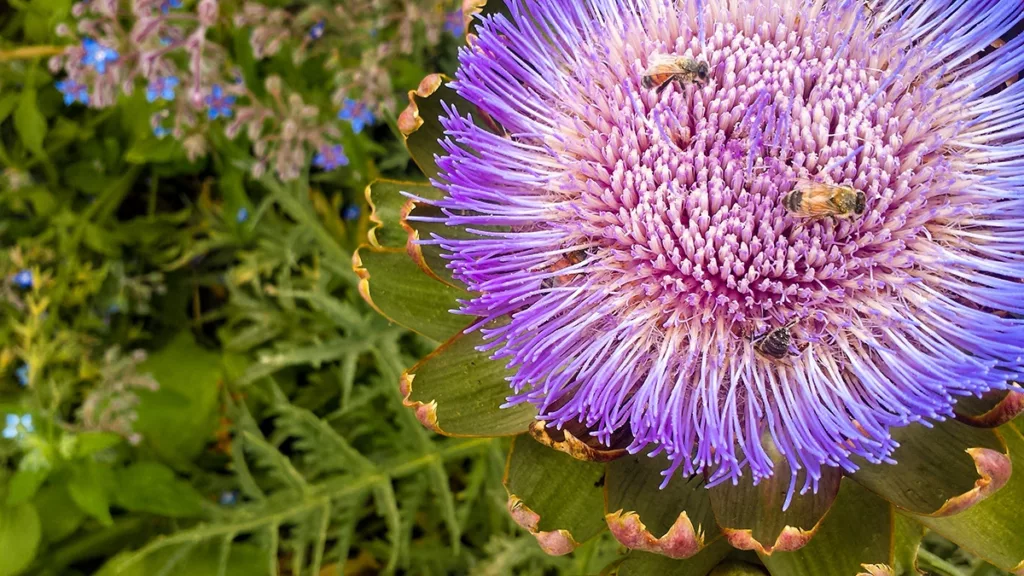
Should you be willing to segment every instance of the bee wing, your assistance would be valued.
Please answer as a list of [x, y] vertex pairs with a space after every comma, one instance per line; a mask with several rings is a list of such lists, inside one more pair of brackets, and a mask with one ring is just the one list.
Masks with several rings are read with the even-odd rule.
[[836, 209], [832, 200], [834, 191], [834, 187], [804, 178], [797, 178], [793, 190], [802, 192], [802, 198], [800, 206], [800, 212], [809, 217], [818, 217], [827, 216], [835, 213]]
[[675, 55], [657, 53], [649, 56], [648, 61], [648, 70], [660, 66], [670, 67], [678, 71], [679, 65], [680, 57]]

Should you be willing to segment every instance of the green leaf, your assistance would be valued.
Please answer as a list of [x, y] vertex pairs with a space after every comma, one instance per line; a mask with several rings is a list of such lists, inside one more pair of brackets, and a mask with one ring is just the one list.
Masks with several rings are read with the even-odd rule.
[[900, 508], [916, 513], [939, 516], [954, 514], [987, 497], [1004, 485], [1010, 474], [1010, 463], [1004, 443], [993, 430], [971, 427], [953, 420], [935, 423], [933, 429], [918, 423], [891, 430], [892, 437], [900, 444], [892, 456], [896, 463], [874, 465], [860, 461], [861, 468], [850, 477]]
[[89, 515], [95, 518], [104, 526], [112, 526], [113, 520], [109, 511], [110, 500], [109, 496], [114, 488], [114, 480], [110, 470], [91, 460], [77, 461], [72, 469], [71, 478], [67, 486], [69, 495], [78, 507]]
[[21, 573], [31, 562], [34, 558], [41, 538], [41, 526], [39, 516], [33, 504], [25, 502], [15, 506], [0, 505], [0, 576], [11, 576]]
[[459, 308], [457, 300], [470, 297], [467, 292], [444, 284], [424, 274], [405, 252], [379, 252], [363, 247], [353, 256], [353, 266], [360, 279], [359, 290], [363, 297], [379, 312], [392, 321], [433, 339], [443, 341], [460, 332], [473, 318], [455, 314], [448, 311]]
[[117, 471], [116, 476], [118, 489], [115, 495], [115, 503], [124, 509], [135, 512], [146, 512], [174, 518], [186, 518], [202, 516], [203, 510], [203, 497], [187, 482], [176, 477], [174, 471], [162, 464], [150, 461], [144, 461], [132, 464]]
[[500, 407], [511, 393], [507, 378], [511, 375], [502, 362], [490, 359], [487, 353], [479, 352], [476, 348], [484, 343], [481, 332], [478, 330], [469, 334], [460, 334], [445, 343], [415, 366], [402, 375], [401, 384], [405, 405], [415, 409], [417, 416], [426, 427], [443, 434], [453, 436], [501, 436], [518, 434], [526, 431], [538, 412], [531, 404], [523, 403], [504, 409]]
[[736, 485], [725, 482], [710, 489], [710, 498], [716, 518], [730, 542], [736, 548], [770, 554], [777, 550], [796, 550], [813, 537], [821, 520], [836, 497], [842, 476], [840, 469], [822, 466], [816, 493], [809, 489], [803, 494], [799, 494], [804, 484], [804, 475], [799, 473], [794, 484], [796, 490], [788, 507], [783, 510], [791, 484], [791, 470], [785, 458], [766, 434], [763, 440], [774, 465], [774, 474], [769, 478], [761, 480], [756, 486], [747, 478], [741, 478]]
[[150, 373], [161, 386], [157, 391], [138, 391], [140, 402], [137, 408], [138, 417], [136, 429], [155, 453], [173, 466], [184, 466], [201, 453], [216, 428], [218, 420], [218, 392], [221, 370], [219, 356], [197, 345], [189, 331], [183, 330], [161, 349], [151, 354], [139, 368], [140, 373]]
[[223, 556], [222, 542], [210, 541], [199, 544], [189, 543], [166, 547], [153, 553], [143, 556], [129, 552], [125, 552], [111, 559], [96, 574], [96, 576], [259, 576], [270, 573], [266, 552], [256, 545], [247, 543], [235, 543], [230, 545], [227, 556]]
[[0, 124], [12, 113], [19, 102], [20, 95], [17, 93], [10, 93], [0, 96]]
[[76, 436], [75, 453], [78, 457], [86, 457], [118, 445], [123, 441], [122, 437], [116, 434], [108, 432], [96, 432], [94, 431], [81, 433]]
[[917, 515], [912, 517], [926, 526], [976, 555], [1001, 568], [1013, 572], [1024, 571], [1024, 532], [1021, 528], [1021, 512], [1024, 508], [1024, 466], [1024, 438], [1021, 434], [1019, 425], [1024, 423], [1019, 417], [1013, 423], [1002, 426], [999, 430], [1008, 448], [1014, 472], [1004, 487], [989, 498], [962, 512], [950, 517], [936, 518]]
[[407, 192], [419, 197], [428, 198], [440, 198], [440, 191], [429, 184], [383, 180], [377, 180], [366, 188], [366, 198], [371, 208], [370, 221], [377, 225], [368, 231], [368, 240], [371, 246], [378, 248], [405, 249], [407, 244], [408, 232], [402, 227], [403, 211], [410, 209], [413, 200], [402, 195], [402, 192]]
[[695, 475], [687, 479], [675, 475], [664, 489], [660, 487], [665, 477], [661, 474], [671, 466], [665, 455], [654, 458], [639, 454], [625, 456], [609, 463], [607, 468], [606, 489], [606, 521], [612, 533], [621, 544], [633, 549], [661, 554], [674, 558], [688, 558], [698, 553], [708, 542], [716, 540], [721, 534], [715, 520], [703, 475]]
[[47, 124], [45, 118], [38, 108], [38, 94], [34, 88], [25, 88], [22, 92], [17, 108], [14, 114], [14, 121], [15, 129], [26, 148], [39, 156], [46, 156], [42, 145], [47, 131]]
[[23, 459], [18, 471], [13, 475], [8, 486], [8, 491], [6, 500], [7, 506], [14, 506], [33, 498], [40, 487], [50, 473], [50, 468], [38, 467], [32, 468], [24, 466], [27, 459]]
[[42, 535], [46, 542], [53, 543], [59, 542], [74, 533], [86, 518], [86, 514], [76, 505], [64, 483], [53, 482], [41, 488], [33, 501], [40, 517], [42, 528]]
[[656, 554], [639, 552], [631, 552], [618, 568], [617, 576], [705, 576], [723, 560], [732, 549], [724, 539], [720, 538], [713, 541], [693, 557], [683, 560], [677, 560]]
[[136, 141], [133, 146], [126, 151], [124, 157], [127, 162], [137, 164], [162, 163], [185, 159], [185, 153], [181, 143], [172, 138], [158, 139], [154, 137], [148, 137], [140, 141]]
[[894, 521], [894, 538], [892, 554], [892, 560], [889, 565], [893, 567], [897, 576], [908, 575], [917, 576], [917, 556], [925, 531], [923, 526], [914, 520], [896, 513]]
[[527, 437], [520, 437], [513, 441], [506, 468], [504, 483], [509, 495], [508, 507], [513, 519], [522, 527], [535, 536], [545, 552], [555, 555], [567, 554], [581, 543], [605, 530], [605, 523], [602, 517], [604, 466], [575, 459], [568, 455], [545, 447]]
[[893, 540], [893, 510], [892, 506], [855, 482], [845, 478], [841, 484], [838, 496], [814, 537], [804, 546], [798, 550], [788, 552], [778, 551], [770, 555], [760, 554], [761, 559], [773, 576], [854, 576], [864, 571], [864, 565], [885, 564], [891, 561], [891, 547]]

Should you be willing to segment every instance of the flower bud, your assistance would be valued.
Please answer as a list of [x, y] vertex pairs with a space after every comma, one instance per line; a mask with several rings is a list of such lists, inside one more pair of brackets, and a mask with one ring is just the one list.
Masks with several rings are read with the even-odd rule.
[[208, 27], [216, 26], [219, 9], [217, 0], [200, 0], [198, 7], [198, 17], [201, 26]]
[[283, 123], [282, 128], [282, 139], [286, 141], [293, 140], [297, 135], [298, 131], [298, 127], [294, 120], [288, 119]]
[[265, 81], [265, 87], [268, 93], [274, 96], [279, 96], [281, 92], [281, 80], [279, 76], [273, 75], [268, 77]]

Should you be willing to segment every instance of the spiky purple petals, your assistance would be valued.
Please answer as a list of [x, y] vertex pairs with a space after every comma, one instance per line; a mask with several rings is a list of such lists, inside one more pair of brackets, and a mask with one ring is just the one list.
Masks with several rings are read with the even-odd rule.
[[[447, 107], [445, 156], [438, 158], [448, 224], [479, 231], [475, 238], [441, 240], [455, 275], [476, 293], [460, 310], [486, 322], [511, 317], [487, 333], [492, 353], [515, 368], [510, 403], [532, 402], [548, 423], [582, 422], [601, 441], [625, 429], [634, 437], [630, 450], [664, 451], [684, 475], [706, 470], [714, 483], [751, 474], [755, 482], [774, 473], [760, 437], [766, 431], [794, 470], [804, 470], [802, 490], [815, 489], [823, 466], [855, 470], [854, 456], [885, 462], [894, 448], [889, 428], [951, 416], [956, 397], [1002, 387], [1024, 372], [1024, 137], [1024, 83], [1004, 84], [1024, 66], [1023, 35], [993, 50], [989, 46], [1024, 17], [1021, 1], [891, 0], [868, 10], [858, 1], [510, 0], [511, 19], [499, 14], [483, 20], [474, 43], [462, 50], [454, 89], [504, 129], [497, 135], [472, 123], [467, 111]], [[867, 196], [866, 212], [858, 218], [804, 220], [786, 211], [781, 201], [799, 178], [851, 186]], [[678, 82], [661, 91], [643, 87], [642, 76], [654, 54], [674, 54], [709, 63], [708, 82]], [[778, 361], [756, 353], [749, 337], [796, 319], [790, 357]]]

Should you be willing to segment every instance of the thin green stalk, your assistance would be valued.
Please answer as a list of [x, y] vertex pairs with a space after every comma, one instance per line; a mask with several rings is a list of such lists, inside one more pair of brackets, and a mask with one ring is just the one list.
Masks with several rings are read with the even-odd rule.
[[922, 547], [919, 551], [917, 557], [919, 569], [920, 568], [939, 576], [963, 576], [963, 574], [957, 567]]
[[65, 568], [78, 562], [96, 556], [97, 552], [105, 549], [105, 545], [114, 542], [122, 542], [125, 537], [132, 534], [138, 534], [144, 527], [145, 519], [141, 517], [130, 517], [117, 520], [113, 526], [94, 532], [90, 532], [51, 552], [37, 561], [45, 564], [36, 567], [42, 575], [55, 574], [62, 574]]

